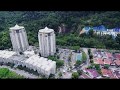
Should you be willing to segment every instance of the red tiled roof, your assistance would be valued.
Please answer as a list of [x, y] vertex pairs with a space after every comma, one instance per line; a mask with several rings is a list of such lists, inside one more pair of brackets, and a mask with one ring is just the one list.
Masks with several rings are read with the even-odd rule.
[[113, 74], [113, 72], [111, 70], [102, 68], [101, 71], [103, 76], [107, 76], [111, 78], [116, 78]]
[[102, 69], [104, 68], [101, 69], [102, 75], [108, 75], [108, 73], [107, 69]]
[[87, 69], [87, 71], [91, 77], [92, 76], [94, 78], [98, 77], [99, 76], [100, 76], [98, 72], [94, 69]]
[[106, 64], [110, 65], [113, 61], [110, 59], [104, 59], [104, 64]]
[[104, 64], [103, 60], [100, 58], [96, 58], [98, 59], [94, 59], [94, 63], [97, 64]]
[[109, 59], [110, 58], [112, 57], [112, 54], [110, 53], [106, 53]]
[[115, 57], [118, 59], [120, 59], [120, 54], [115, 54]]
[[120, 64], [120, 60], [118, 59], [113, 61], [119, 66]]

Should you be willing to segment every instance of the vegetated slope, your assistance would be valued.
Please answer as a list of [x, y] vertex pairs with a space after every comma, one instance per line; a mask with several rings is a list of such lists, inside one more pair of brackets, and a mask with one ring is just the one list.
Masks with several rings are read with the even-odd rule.
[[13, 72], [6, 68], [0, 68], [0, 79], [12, 79], [10, 78], [15, 79], [22, 78], [24, 77], [17, 74], [14, 72]]
[[85, 26], [93, 26], [104, 25], [108, 28], [120, 27], [120, 12], [118, 11], [79, 11], [81, 12], [75, 11], [22, 11], [24, 12], [16, 11], [1, 11], [0, 14], [0, 49], [4, 49], [12, 47], [11, 46], [11, 44], [9, 34], [9, 27], [11, 27], [15, 25], [15, 24], [22, 25], [24, 26], [27, 32], [29, 43], [30, 45], [34, 45], [38, 46], [38, 36], [37, 36], [39, 29], [43, 28], [46, 26], [47, 26], [54, 29], [57, 36], [59, 36], [58, 31], [58, 26], [60, 26], [64, 23], [67, 33], [73, 33], [74, 35], [78, 35], [80, 30]]

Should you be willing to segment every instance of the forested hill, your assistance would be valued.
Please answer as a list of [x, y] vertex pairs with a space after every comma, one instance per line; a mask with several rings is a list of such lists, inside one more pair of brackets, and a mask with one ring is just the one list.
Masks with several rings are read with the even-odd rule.
[[71, 32], [77, 34], [78, 34], [79, 30], [85, 26], [93, 26], [104, 25], [108, 28], [120, 27], [120, 12], [116, 11], [78, 11], [80, 12], [76, 11], [26, 11], [22, 12], [18, 11], [10, 11], [12, 12], [6, 11], [1, 11], [0, 14], [0, 49], [8, 48], [11, 47], [11, 43], [9, 37], [9, 31], [8, 33], [9, 27], [15, 26], [14, 25], [16, 24], [24, 26], [26, 30], [28, 35], [29, 43], [32, 45], [38, 45], [38, 40], [37, 33], [38, 35], [38, 30], [47, 26], [54, 29], [57, 35], [58, 31], [58, 27], [64, 24], [65, 28], [68, 33]]

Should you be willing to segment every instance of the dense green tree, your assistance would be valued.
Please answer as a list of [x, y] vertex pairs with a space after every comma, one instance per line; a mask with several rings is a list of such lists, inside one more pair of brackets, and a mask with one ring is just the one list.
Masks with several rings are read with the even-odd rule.
[[93, 69], [93, 65], [91, 65], [86, 68], [88, 69]]
[[59, 75], [60, 78], [62, 75], [61, 71], [58, 75]]
[[117, 42], [120, 44], [120, 34], [117, 34], [116, 41]]
[[82, 52], [82, 61], [86, 61], [87, 60], [87, 56], [85, 52]]
[[79, 66], [82, 62], [79, 60], [77, 60], [75, 66]]
[[93, 29], [89, 30], [88, 35], [89, 33], [89, 36], [93, 37], [94, 33]]
[[55, 61], [58, 59], [54, 56], [48, 56], [48, 59]]
[[90, 63], [93, 63], [93, 59], [90, 59]]
[[81, 75], [82, 75], [82, 70], [77, 70], [78, 74]]
[[106, 65], [108, 64], [104, 65], [104, 68], [107, 69], [111, 66], [110, 65]]
[[88, 49], [88, 53], [90, 56], [91, 50], [91, 49]]
[[[94, 48], [100, 48], [115, 49], [119, 49], [120, 51], [120, 38], [119, 40], [120, 35], [119, 35], [114, 39], [112, 39], [112, 36], [108, 35], [102, 36], [102, 37], [99, 35], [93, 34], [93, 30], [90, 30], [87, 36], [86, 34], [79, 35], [80, 32], [84, 26], [90, 26], [92, 27], [101, 25], [105, 25], [107, 29], [108, 28], [112, 28], [119, 27], [120, 25], [120, 12], [118, 11], [81, 11], [79, 12], [77, 11], [73, 13], [72, 11], [22, 11], [24, 12], [18, 11], [1, 11], [0, 14], [0, 49], [7, 49], [12, 48], [12, 47], [9, 35], [9, 27], [11, 27], [15, 25], [16, 24], [24, 26], [27, 32], [29, 44], [32, 45], [38, 46], [38, 33], [39, 29], [41, 29], [47, 26], [55, 30], [56, 38], [56, 44], [62, 46], [76, 46]], [[58, 31], [58, 26], [61, 26], [65, 25], [65, 34], [59, 34]]]
[[91, 53], [89, 56], [90, 59], [93, 59], [93, 55]]
[[64, 65], [64, 61], [62, 60], [57, 60], [56, 63], [56, 65], [58, 68]]
[[78, 79], [79, 77], [79, 76], [78, 72], [73, 72], [72, 75], [73, 80], [74, 79]]
[[96, 64], [94, 64], [96, 69], [96, 70], [100, 70], [100, 65]]
[[76, 53], [80, 48], [80, 46], [72, 46], [71, 48], [73, 51], [74, 49]]

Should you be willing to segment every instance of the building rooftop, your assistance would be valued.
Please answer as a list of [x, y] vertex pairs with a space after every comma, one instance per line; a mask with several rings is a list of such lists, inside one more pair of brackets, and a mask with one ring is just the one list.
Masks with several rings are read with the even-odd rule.
[[[25, 61], [26, 63], [31, 64], [34, 66], [39, 66], [37, 67], [44, 66], [46, 69], [47, 67], [48, 65], [50, 69], [51, 68], [52, 68], [55, 63], [55, 61], [53, 61], [49, 62], [51, 61], [46, 58], [40, 57], [38, 55], [34, 55], [32, 56]], [[53, 63], [54, 63], [54, 64], [53, 65]]]
[[27, 51], [27, 50], [23, 52], [26, 57], [29, 57], [35, 54], [33, 50], [31, 51]]
[[104, 64], [106, 64], [110, 65], [113, 61], [110, 59], [104, 59]]
[[116, 52], [115, 57], [115, 58], [120, 59], [120, 54], [117, 54]]
[[6, 59], [11, 57], [17, 53], [13, 51], [1, 50], [0, 51], [0, 57], [5, 58], [6, 58]]
[[113, 61], [115, 62], [115, 64], [119, 66], [120, 66], [120, 60], [118, 59]]
[[39, 33], [50, 33], [55, 31], [53, 29], [49, 29], [48, 27], [43, 28], [45, 29], [41, 29], [40, 28]]
[[25, 28], [22, 26], [20, 26], [16, 24], [15, 26], [10, 28], [12, 30], [16, 30]]
[[93, 30], [102, 31], [107, 31], [107, 30], [104, 25], [100, 25], [100, 26], [93, 27]]
[[114, 28], [113, 31], [116, 32], [120, 32], [120, 28]]
[[113, 57], [111, 53], [106, 53], [108, 58], [112, 58]]
[[32, 63], [30, 64], [37, 63], [40, 65], [40, 64], [43, 65], [49, 65], [50, 66], [54, 64], [55, 62], [56, 61], [48, 60], [48, 59], [43, 57], [39, 57], [38, 55], [33, 54], [32, 50], [31, 52], [27, 51], [23, 52], [26, 54], [32, 54], [31, 57], [27, 58], [23, 55], [19, 55], [19, 57], [16, 52], [12, 51], [2, 50], [0, 50], [0, 57], [2, 58], [15, 60], [19, 61], [17, 60], [22, 61], [20, 60], [24, 61], [23, 60], [27, 63]]
[[[24, 65], [35, 70], [38, 70], [42, 72], [40, 73], [43, 73], [47, 75], [50, 75], [50, 73], [54, 73], [56, 71], [52, 70], [56, 68], [56, 62], [51, 60], [46, 59], [48, 58], [41, 57], [37, 54], [34, 54], [32, 50], [31, 52], [29, 51], [25, 51], [23, 55], [17, 55], [17, 53], [13, 51], [1, 50], [0, 51], [0, 63], [1, 61], [4, 62], [10, 62], [21, 65]], [[26, 57], [25, 54], [27, 55], [30, 54], [32, 55], [30, 57]]]
[[87, 26], [83, 28], [83, 30], [88, 31], [92, 28]]
[[109, 77], [112, 78], [116, 78], [111, 70], [102, 68], [101, 71], [103, 76]]
[[91, 74], [93, 78], [96, 78], [100, 76], [98, 72], [94, 69], [86, 69], [87, 72], [90, 73], [90, 76]]
[[91, 77], [84, 73], [79, 77], [81, 78], [88, 79], [92, 78]]
[[95, 60], [94, 58], [94, 63], [97, 64], [104, 64], [104, 61], [100, 58], [96, 58]]
[[115, 70], [114, 73], [116, 76], [116, 77], [120, 79], [120, 71], [119, 70]]

